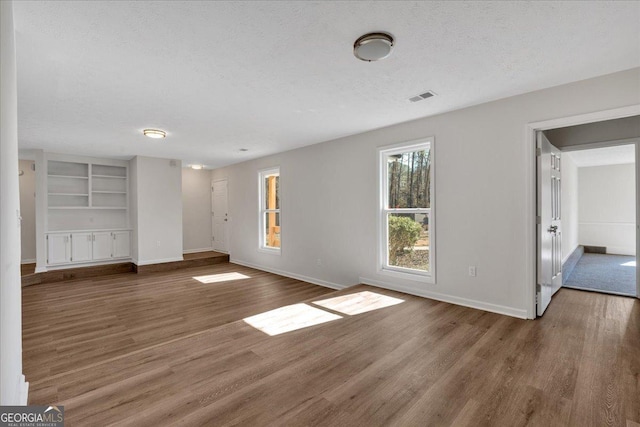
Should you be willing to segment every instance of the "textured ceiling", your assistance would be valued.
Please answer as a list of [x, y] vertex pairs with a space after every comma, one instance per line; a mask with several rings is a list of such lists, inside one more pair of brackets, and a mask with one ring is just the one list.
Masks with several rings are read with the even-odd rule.
[[573, 151], [565, 153], [565, 155], [569, 155], [578, 167], [587, 167], [635, 163], [635, 145], [624, 145], [620, 146]]
[[[381, 2], [367, 1], [337, 2], [155, 2], [133, 1], [40, 2], [14, 1], [18, 61], [19, 139], [21, 149], [39, 148], [56, 152], [127, 158], [138, 155], [174, 158], [215, 167], [538, 89], [640, 66], [640, 2]], [[390, 59], [367, 64], [352, 57], [352, 43], [365, 32], [383, 30], [396, 36], [397, 45]], [[170, 136], [158, 142], [141, 136], [141, 129], [148, 127], [164, 128]], [[407, 98], [431, 89], [439, 96], [412, 104]]]

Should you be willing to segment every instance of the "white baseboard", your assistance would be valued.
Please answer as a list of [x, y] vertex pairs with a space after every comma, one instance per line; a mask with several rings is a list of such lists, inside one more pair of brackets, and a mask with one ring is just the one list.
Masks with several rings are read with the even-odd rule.
[[11, 394], [7, 393], [2, 396], [1, 404], [5, 406], [26, 406], [28, 402], [28, 396], [29, 384], [26, 380], [24, 375], [20, 374], [16, 377], [15, 388]]
[[27, 405], [28, 401], [29, 382], [26, 382], [26, 379], [24, 375], [21, 375], [21, 380], [19, 384], [19, 389], [20, 389], [18, 394], [19, 398], [19, 404], [25, 406]]
[[578, 244], [576, 244], [575, 247], [573, 247], [566, 257], [564, 257], [562, 261], [562, 265], [564, 265], [571, 256], [580, 245]]
[[183, 250], [183, 254], [197, 253], [201, 252], [205, 252], [215, 250], [211, 247], [206, 247], [208, 248], [193, 249]]
[[36, 259], [23, 259], [22, 261], [21, 259], [21, 264], [29, 264], [36, 263]]
[[182, 256], [180, 257], [161, 259], [152, 260], [138, 261], [138, 260], [134, 262], [137, 266], [142, 266], [155, 264], [159, 264], [171, 262], [182, 261], [185, 259]]
[[634, 247], [609, 247], [609, 245], [606, 249], [606, 253], [608, 254], [619, 255], [636, 256], [636, 251]]
[[422, 290], [418, 290], [400, 284], [387, 282], [363, 277], [359, 278], [360, 283], [379, 287], [435, 300], [496, 313], [510, 316], [518, 318], [527, 319], [527, 310], [493, 304], [485, 302], [428, 291]]
[[236, 259], [230, 259], [230, 263], [232, 263], [252, 268], [295, 279], [306, 282], [336, 290], [340, 290], [349, 287], [349, 286], [326, 281], [298, 274], [259, 265], [251, 263]]

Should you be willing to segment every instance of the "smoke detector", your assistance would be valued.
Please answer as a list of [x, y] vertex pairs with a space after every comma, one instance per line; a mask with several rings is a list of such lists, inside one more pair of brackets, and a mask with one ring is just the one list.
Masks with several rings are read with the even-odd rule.
[[389, 34], [381, 32], [367, 33], [357, 39], [354, 44], [354, 56], [363, 61], [369, 62], [381, 60], [390, 56], [394, 43], [393, 37]]

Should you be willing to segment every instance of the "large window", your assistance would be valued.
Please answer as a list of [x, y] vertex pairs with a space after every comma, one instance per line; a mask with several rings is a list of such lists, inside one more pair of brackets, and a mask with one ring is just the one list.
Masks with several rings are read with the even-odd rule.
[[281, 228], [280, 221], [280, 194], [279, 181], [280, 173], [279, 168], [275, 168], [259, 172], [260, 204], [260, 217], [259, 221], [260, 245], [260, 249], [271, 252], [279, 253], [281, 246], [280, 232]]
[[433, 171], [433, 137], [419, 142], [380, 149], [381, 204], [380, 221], [381, 226], [380, 239], [380, 266], [383, 271], [416, 275], [434, 277], [434, 258]]

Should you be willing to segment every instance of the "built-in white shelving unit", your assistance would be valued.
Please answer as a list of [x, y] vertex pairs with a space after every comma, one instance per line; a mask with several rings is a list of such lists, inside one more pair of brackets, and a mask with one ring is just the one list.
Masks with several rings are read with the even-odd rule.
[[122, 260], [130, 257], [129, 201], [128, 192], [128, 162], [124, 161], [83, 158], [73, 156], [51, 155], [46, 162], [46, 219], [45, 234], [48, 266], [73, 265], [84, 263], [108, 262], [112, 260]]

